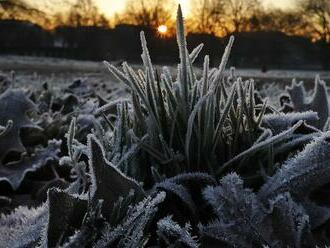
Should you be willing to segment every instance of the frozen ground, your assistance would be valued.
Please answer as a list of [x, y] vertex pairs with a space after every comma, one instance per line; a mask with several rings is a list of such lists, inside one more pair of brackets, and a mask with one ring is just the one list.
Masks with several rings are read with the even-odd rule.
[[10, 56], [0, 56], [0, 68], [3, 70], [9, 70], [13, 69], [18, 70], [28, 70], [32, 71], [34, 70], [40, 72], [46, 73], [53, 72], [87, 72], [101, 72], [103, 67], [101, 62], [82, 61], [72, 60], [57, 58], [35, 57], [25, 56], [14, 56], [8, 55]]
[[[0, 56], [0, 70], [23, 70], [36, 71], [40, 73], [72, 72], [95, 73], [103, 73], [105, 70], [102, 62], [82, 61], [73, 60], [57, 58], [34, 57], [24, 56]], [[300, 79], [309, 79], [314, 78], [317, 73], [324, 79], [330, 79], [330, 71], [319, 71], [287, 70], [270, 70], [264, 73], [259, 70], [255, 69], [238, 69], [237, 74], [243, 77], [252, 77], [268, 79], [268, 78], [289, 79], [295, 78]]]
[[[0, 56], [0, 70], [11, 70], [22, 71], [26, 70], [31, 72], [46, 73], [46, 74], [59, 72], [62, 73], [64, 72], [69, 73], [104, 73], [105, 71], [104, 67], [102, 63], [103, 62], [83, 61], [55, 58], [35, 57], [23, 56]], [[237, 74], [243, 77], [251, 77], [269, 79], [290, 79], [294, 78], [301, 79], [309, 79], [314, 78], [317, 73], [324, 79], [330, 79], [330, 71], [313, 71], [291, 70], [270, 70], [264, 73], [259, 70], [255, 69], [237, 69]], [[118, 64], [117, 61], [113, 63]]]
[[[102, 85], [101, 89], [103, 94], [107, 94], [111, 91], [117, 91], [122, 89], [122, 84], [112, 77], [105, 67], [102, 62], [82, 61], [54, 58], [19, 56], [0, 56], [0, 71], [4, 72], [6, 75], [10, 75], [10, 71], [15, 71], [15, 81], [17, 86], [24, 85], [39, 87], [43, 82], [47, 82], [54, 87], [65, 84], [71, 84], [75, 79], [80, 78], [86, 80], [91, 84]], [[320, 75], [321, 78], [326, 81], [329, 86], [330, 82], [330, 71], [308, 71], [286, 70], [270, 70], [264, 73], [256, 69], [236, 69], [236, 75], [246, 78], [254, 78], [258, 88], [263, 88], [267, 85], [270, 85], [270, 88], [265, 90], [268, 94], [272, 93], [274, 98], [280, 90], [284, 89], [285, 85], [289, 85], [294, 77], [299, 81], [301, 80], [306, 82], [307, 87], [312, 84], [316, 75]], [[115, 62], [111, 62], [117, 66], [121, 63]], [[138, 64], [133, 67], [139, 67]]]

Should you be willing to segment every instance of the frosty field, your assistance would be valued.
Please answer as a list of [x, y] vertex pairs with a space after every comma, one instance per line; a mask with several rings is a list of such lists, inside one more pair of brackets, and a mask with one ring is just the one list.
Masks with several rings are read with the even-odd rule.
[[328, 86], [330, 79], [330, 71], [267, 71], [226, 69], [235, 37], [230, 38], [218, 67], [210, 68], [209, 56], [205, 56], [202, 67], [192, 66], [203, 46], [198, 46], [190, 52], [187, 48], [182, 13], [179, 6], [177, 24], [177, 39], [180, 61], [179, 65], [154, 66], [150, 57], [145, 36], [141, 31], [142, 65], [113, 62], [96, 63], [45, 58], [6, 56], [0, 58], [0, 139], [0, 247], [132, 247], [273, 247], [325, 247], [330, 244], [330, 120]]
[[[40, 57], [17, 56], [9, 55], [4, 55], [0, 57], [0, 67], [2, 71], [9, 71], [11, 70], [27, 72], [36, 72], [39, 74], [59, 76], [64, 73], [75, 74], [79, 77], [83, 77], [87, 74], [98, 75], [102, 78], [111, 78], [111, 75], [107, 74], [102, 62], [93, 62], [54, 58]], [[319, 75], [323, 80], [330, 80], [330, 71], [322, 71], [312, 70], [308, 71], [304, 70], [270, 70], [265, 73], [258, 69], [241, 69], [237, 68], [236, 70], [238, 76], [249, 78], [265, 79], [268, 83], [273, 81], [282, 80], [286, 80], [289, 82], [294, 78], [301, 80], [310, 81], [314, 79], [315, 75]], [[200, 66], [196, 67], [197, 73], [202, 71], [201, 70]], [[119, 61], [113, 61], [114, 64], [120, 65]], [[68, 77], [68, 81], [71, 79], [70, 76], [65, 76], [64, 78]], [[156, 68], [162, 68], [159, 64]], [[176, 68], [172, 68], [174, 73]], [[137, 64], [135, 67], [139, 67]]]
[[[82, 61], [54, 58], [5, 55], [0, 57], [0, 72], [7, 77], [11, 77], [11, 72], [15, 70], [15, 86], [19, 87], [22, 85], [27, 86], [40, 87], [42, 83], [47, 82], [55, 88], [69, 86], [75, 79], [81, 79], [97, 89], [100, 94], [108, 98], [119, 98], [125, 95], [124, 85], [120, 83], [118, 79], [109, 74], [102, 62]], [[311, 71], [297, 70], [270, 70], [265, 73], [258, 69], [236, 69], [236, 75], [245, 79], [254, 79], [257, 88], [262, 89], [263, 96], [271, 98], [276, 105], [276, 98], [286, 86], [290, 85], [294, 78], [298, 81], [303, 81], [308, 89], [312, 89], [315, 78], [318, 74], [323, 81], [330, 82], [330, 71], [319, 71], [315, 70]], [[163, 65], [155, 65], [156, 70], [161, 70], [163, 66], [169, 66], [171, 73], [175, 77], [175, 66]], [[198, 76], [201, 76], [202, 70], [201, 66], [196, 66], [195, 71]], [[140, 68], [143, 66], [135, 64], [133, 68]], [[230, 70], [228, 68], [223, 75], [228, 75]], [[120, 66], [120, 62], [114, 61], [113, 64]]]

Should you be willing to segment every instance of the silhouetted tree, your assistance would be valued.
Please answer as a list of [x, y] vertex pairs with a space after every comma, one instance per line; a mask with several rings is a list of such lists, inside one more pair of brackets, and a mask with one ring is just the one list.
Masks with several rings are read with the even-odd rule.
[[226, 9], [226, 15], [228, 19], [229, 30], [232, 29], [232, 32], [241, 32], [249, 29], [251, 19], [258, 10], [260, 6], [260, 4], [258, 0], [226, 0], [225, 11]]
[[231, 33], [246, 31], [250, 30], [252, 26], [251, 21], [254, 16], [260, 9], [260, 4], [258, 0], [196, 0], [195, 2], [196, 8], [193, 9], [193, 13], [192, 18], [197, 25], [196, 27], [199, 32], [203, 32], [214, 33], [225, 35]]
[[192, 10], [192, 19], [191, 24], [196, 32], [200, 33], [204, 33], [215, 34], [220, 32], [223, 33], [221, 29], [223, 28], [225, 19], [224, 16], [225, 11], [224, 8], [225, 7], [222, 3], [222, 1], [216, 0], [194, 0], [193, 3], [194, 8]]
[[118, 19], [122, 22], [143, 26], [156, 27], [162, 24], [170, 22], [172, 10], [171, 10], [172, 0], [129, 0], [126, 5], [126, 7], [122, 17]]
[[306, 21], [308, 22], [310, 31], [312, 31], [314, 36], [319, 39], [329, 44], [330, 40], [330, 1], [328, 0], [300, 0], [301, 11], [301, 15], [304, 16]]
[[43, 26], [46, 26], [50, 24], [51, 20], [51, 18], [47, 15], [42, 10], [38, 8], [38, 5], [34, 6], [33, 6], [29, 3], [23, 0], [8, 0], [4, 1], [0, 1], [1, 6], [0, 7], [0, 19], [22, 20], [28, 20]]
[[301, 14], [305, 19], [308, 24], [306, 27], [305, 32], [309, 33], [312, 37], [317, 39], [319, 41], [320, 53], [320, 58], [324, 69], [330, 69], [330, 0], [300, 0], [301, 10]]
[[68, 15], [67, 22], [68, 25], [77, 27], [82, 26], [108, 26], [108, 21], [103, 14], [101, 14], [99, 10], [93, 1], [94, 0], [77, 0], [75, 4], [71, 6], [70, 10]]

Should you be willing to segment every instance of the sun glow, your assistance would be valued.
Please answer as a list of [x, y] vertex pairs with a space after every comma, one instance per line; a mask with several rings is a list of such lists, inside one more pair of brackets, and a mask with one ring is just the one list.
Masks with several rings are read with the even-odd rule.
[[168, 29], [166, 25], [160, 25], [157, 29], [157, 30], [160, 34], [165, 35], [168, 31]]

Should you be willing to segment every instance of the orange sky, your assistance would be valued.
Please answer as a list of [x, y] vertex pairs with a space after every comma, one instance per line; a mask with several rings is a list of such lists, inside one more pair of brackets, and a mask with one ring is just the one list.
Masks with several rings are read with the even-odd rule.
[[[100, 9], [106, 16], [111, 17], [115, 12], [119, 12], [124, 9], [126, 2], [126, 0], [94, 0], [97, 5]], [[296, 0], [261, 0], [261, 2], [263, 2], [266, 7], [279, 7], [283, 9], [289, 8], [294, 6], [294, 1]], [[43, 5], [47, 6], [44, 8], [48, 9], [49, 5], [54, 4], [54, 6], [60, 6], [61, 1], [59, 0], [27, 0], [25, 1], [30, 2], [39, 5]], [[175, 0], [182, 5], [182, 8], [185, 16], [188, 16], [189, 14], [190, 9], [192, 8], [191, 4], [192, 0]], [[68, 0], [74, 2], [77, 0]], [[172, 12], [175, 14], [175, 11]]]
[[[106, 15], [111, 16], [113, 13], [118, 12], [119, 12], [124, 9], [126, 0], [95, 0], [97, 3], [99, 7]], [[186, 16], [189, 12], [191, 6], [190, 5], [190, 0], [176, 0], [178, 4], [180, 3], [182, 7], [184, 13]]]
[[[119, 12], [124, 9], [126, 0], [95, 0], [99, 7], [106, 15], [110, 16], [115, 12]], [[295, 0], [261, 0], [267, 8], [268, 7], [279, 7], [283, 9], [293, 7], [294, 3]], [[191, 0], [175, 0], [182, 5], [182, 8], [185, 16], [189, 15], [190, 8], [192, 7], [191, 4]]]

